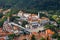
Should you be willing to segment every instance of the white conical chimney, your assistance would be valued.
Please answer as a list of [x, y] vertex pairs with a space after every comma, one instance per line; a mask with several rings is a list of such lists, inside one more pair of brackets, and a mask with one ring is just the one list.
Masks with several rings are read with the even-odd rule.
[[40, 18], [40, 12], [38, 12], [38, 18]]

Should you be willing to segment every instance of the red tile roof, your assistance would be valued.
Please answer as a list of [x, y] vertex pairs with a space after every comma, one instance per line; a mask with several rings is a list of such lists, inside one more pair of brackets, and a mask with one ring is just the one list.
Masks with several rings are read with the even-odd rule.
[[6, 40], [4, 38], [0, 38], [0, 40]]
[[11, 32], [5, 32], [1, 29], [3, 28], [0, 28], [0, 36], [4, 36], [9, 35], [14, 33]]

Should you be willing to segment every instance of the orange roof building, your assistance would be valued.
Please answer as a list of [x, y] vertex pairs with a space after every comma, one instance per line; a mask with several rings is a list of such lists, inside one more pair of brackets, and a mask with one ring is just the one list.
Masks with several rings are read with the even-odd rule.
[[31, 14], [30, 16], [29, 14], [28, 21], [33, 22], [34, 21], [38, 21], [38, 16], [35, 14]]
[[47, 29], [46, 32], [47, 36], [49, 34], [51, 34], [51, 35], [55, 33], [49, 29]]
[[48, 38], [48, 40], [51, 40], [51, 35], [53, 35], [55, 33], [49, 29], [46, 30], [46, 35]]
[[0, 38], [0, 40], [6, 40], [4, 38]]

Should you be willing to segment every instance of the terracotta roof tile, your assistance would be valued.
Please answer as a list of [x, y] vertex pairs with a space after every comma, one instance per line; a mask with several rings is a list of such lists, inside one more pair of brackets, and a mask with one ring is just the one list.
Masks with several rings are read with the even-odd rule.
[[0, 38], [0, 40], [6, 40], [4, 38]]

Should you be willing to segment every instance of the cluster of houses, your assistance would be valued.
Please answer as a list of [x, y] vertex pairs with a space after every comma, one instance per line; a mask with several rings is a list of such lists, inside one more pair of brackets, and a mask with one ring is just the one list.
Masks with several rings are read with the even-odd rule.
[[[43, 30], [44, 30], [44, 28], [40, 28], [43, 26], [44, 26], [44, 25], [49, 23], [49, 19], [45, 17], [39, 18], [39, 14], [40, 16], [39, 12], [37, 16], [36, 14], [25, 13], [22, 11], [20, 11], [15, 15], [12, 16], [17, 16], [21, 18], [17, 18], [18, 25], [19, 23], [21, 27], [22, 21], [24, 21], [24, 20], [28, 22], [29, 23], [25, 25], [25, 29], [33, 32], [34, 31], [30, 30], [35, 28], [37, 31], [37, 28], [39, 28]], [[13, 28], [11, 26], [13, 25], [12, 22], [10, 22], [6, 21], [5, 23], [4, 21], [3, 28], [8, 30], [6, 30], [6, 31], [10, 30], [7, 28], [10, 26], [11, 30]], [[15, 23], [14, 21], [13, 23]], [[7, 26], [5, 25], [7, 24]], [[16, 24], [15, 26], [17, 26]], [[8, 8], [8, 10], [9, 10], [9, 9]], [[6, 23], [6, 22], [7, 22], [8, 23]], [[6, 29], [5, 27], [6, 26]], [[24, 29], [24, 28], [23, 27], [23, 29]], [[12, 31], [10, 31], [10, 32], [11, 32]]]
[[[23, 34], [23, 32], [26, 32], [26, 33], [38, 32], [39, 30], [44, 30], [44, 25], [51, 23], [51, 24], [54, 24], [55, 26], [57, 26], [57, 23], [53, 21], [50, 21], [49, 18], [43, 17], [42, 18], [39, 18], [40, 14], [39, 12], [38, 15], [35, 14], [31, 14], [31, 13], [25, 13], [26, 12], [20, 11], [17, 14], [14, 14], [12, 16], [17, 16], [21, 18], [16, 18], [17, 19], [18, 24], [14, 22], [8, 22], [8, 21], [5, 21], [3, 25], [3, 30], [8, 32], [12, 34], [12, 33], [15, 33], [16, 34], [18, 33], [18, 34]], [[28, 24], [25, 25], [25, 27], [23, 27], [21, 25], [23, 20], [24, 21], [24, 20], [28, 22]], [[10, 11], [10, 9], [7, 10], [3, 12], [4, 15], [6, 13]], [[38, 30], [38, 29], [40, 29]], [[2, 9], [1, 9], [2, 10]], [[37, 30], [37, 31], [36, 31]], [[51, 33], [52, 33], [52, 32]]]

